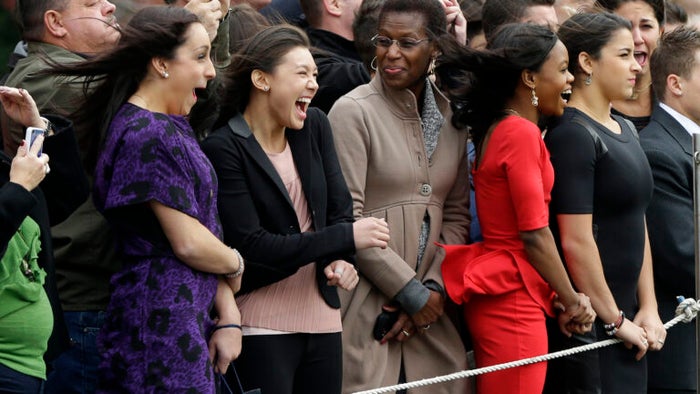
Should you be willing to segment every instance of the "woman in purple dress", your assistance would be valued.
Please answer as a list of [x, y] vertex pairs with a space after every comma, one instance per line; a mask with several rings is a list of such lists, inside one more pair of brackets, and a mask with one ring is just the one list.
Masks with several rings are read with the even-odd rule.
[[124, 266], [111, 280], [112, 294], [106, 320], [98, 339], [102, 359], [99, 380], [101, 392], [150, 392], [215, 393], [214, 373], [224, 373], [229, 363], [239, 354], [241, 345], [240, 317], [233, 295], [240, 287], [243, 262], [238, 252], [221, 242], [221, 229], [217, 216], [217, 181], [210, 163], [200, 149], [186, 116], [196, 101], [195, 89], [203, 89], [216, 74], [210, 59], [209, 37], [196, 16], [181, 8], [154, 7], [144, 9], [134, 16], [115, 49], [81, 64], [55, 68], [54, 72], [67, 75], [87, 77], [87, 83], [100, 82], [82, 108], [82, 115], [93, 114], [93, 127], [102, 133], [100, 152], [94, 175], [94, 196], [96, 204], [113, 227]]

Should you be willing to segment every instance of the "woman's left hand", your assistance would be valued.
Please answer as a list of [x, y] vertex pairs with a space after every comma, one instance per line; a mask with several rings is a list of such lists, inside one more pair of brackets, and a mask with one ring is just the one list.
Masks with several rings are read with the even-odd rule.
[[30, 94], [26, 90], [4, 86], [0, 86], [0, 101], [7, 115], [14, 121], [26, 127], [35, 127], [43, 129], [47, 126], [41, 119], [38, 109], [34, 100]]
[[447, 26], [447, 31], [454, 36], [458, 43], [462, 45], [467, 45], [467, 21], [457, 1], [455, 0], [441, 0], [442, 3], [445, 10]]
[[[209, 341], [209, 358], [213, 365], [215, 372], [225, 374], [230, 363], [240, 355], [242, 347], [242, 331], [237, 328], [222, 328], [213, 332]], [[220, 321], [216, 324], [221, 325], [226, 324]]]
[[328, 280], [327, 284], [330, 286], [337, 286], [348, 291], [353, 290], [359, 281], [359, 276], [357, 271], [353, 265], [343, 260], [335, 260], [325, 267], [324, 272]]
[[659, 351], [663, 346], [666, 339], [667, 333], [664, 327], [657, 310], [655, 309], [648, 308], [646, 309], [640, 309], [635, 316], [633, 322], [643, 328], [646, 332], [649, 346], [648, 350]]
[[423, 308], [415, 314], [411, 316], [415, 326], [425, 331], [429, 329], [431, 324], [437, 321], [442, 315], [444, 311], [444, 305], [445, 301], [443, 297], [439, 292], [430, 289], [430, 294], [428, 300]]

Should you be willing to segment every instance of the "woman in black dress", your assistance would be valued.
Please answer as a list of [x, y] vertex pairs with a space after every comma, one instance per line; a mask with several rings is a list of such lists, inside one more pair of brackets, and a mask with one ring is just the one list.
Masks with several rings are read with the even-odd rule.
[[646, 228], [645, 211], [652, 194], [652, 179], [650, 170], [632, 123], [610, 113], [610, 101], [631, 96], [640, 67], [634, 57], [634, 44], [629, 22], [616, 15], [608, 13], [586, 14], [576, 14], [560, 27], [559, 36], [567, 47], [570, 59], [569, 68], [575, 79], [568, 107], [556, 126], [548, 132], [545, 139], [555, 171], [555, 180], [550, 207], [553, 230], [558, 231], [561, 250], [571, 277], [578, 290], [588, 295], [598, 316], [593, 332], [585, 337], [574, 336], [569, 343], [554, 330], [550, 330], [550, 337], [560, 342], [549, 347], [571, 346], [613, 337], [622, 338], [629, 350], [619, 344], [550, 364], [546, 390], [553, 393], [572, 392], [635, 393], [646, 392], [646, 361], [642, 359], [647, 350], [660, 350], [666, 334], [659, 317], [653, 286], [652, 265]]

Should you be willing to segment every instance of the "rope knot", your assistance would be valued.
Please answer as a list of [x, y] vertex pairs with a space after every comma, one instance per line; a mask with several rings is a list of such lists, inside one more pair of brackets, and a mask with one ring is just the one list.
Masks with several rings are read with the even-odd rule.
[[692, 298], [687, 298], [687, 299], [682, 296], [678, 296], [679, 305], [677, 307], [675, 312], [676, 316], [683, 316], [685, 317], [681, 320], [685, 323], [690, 323], [697, 315], [700, 310], [700, 302], [698, 302]]

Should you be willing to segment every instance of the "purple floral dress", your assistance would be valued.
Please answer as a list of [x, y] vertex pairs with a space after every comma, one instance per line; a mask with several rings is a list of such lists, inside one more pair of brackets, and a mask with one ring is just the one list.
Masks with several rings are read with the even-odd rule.
[[208, 359], [207, 341], [213, 324], [209, 316], [217, 286], [216, 275], [195, 271], [176, 258], [148, 202], [154, 200], [196, 218], [221, 239], [221, 229], [216, 212], [216, 178], [210, 163], [201, 150], [186, 119], [147, 111], [127, 102], [117, 113], [110, 127], [95, 172], [95, 202], [112, 226], [117, 242], [117, 249], [123, 260], [123, 268], [111, 278], [112, 293], [106, 320], [98, 338], [98, 344], [102, 359], [99, 370], [100, 392], [150, 393], [155, 392], [190, 393], [215, 393], [215, 386], [212, 366]]

